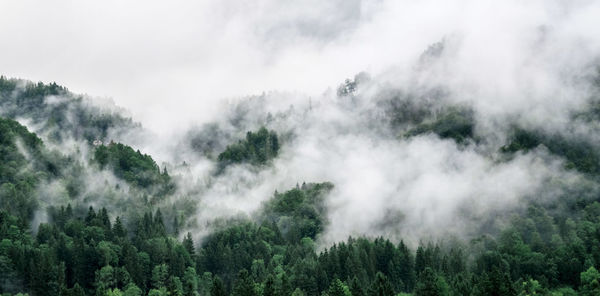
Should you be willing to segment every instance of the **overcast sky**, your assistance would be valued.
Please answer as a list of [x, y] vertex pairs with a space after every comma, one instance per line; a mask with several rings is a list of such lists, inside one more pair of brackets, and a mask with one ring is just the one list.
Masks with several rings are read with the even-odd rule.
[[[469, 56], [461, 71], [473, 77], [490, 78], [485, 70], [500, 69], [509, 75], [524, 46], [530, 47], [545, 29], [551, 31], [558, 44], [568, 44], [567, 48], [554, 49], [562, 51], [598, 52], [599, 2], [578, 0], [570, 1], [467, 1], [331, 0], [282, 1], [274, 0], [243, 1], [223, 0], [188, 1], [56, 1], [0, 0], [0, 73], [6, 76], [48, 82], [55, 81], [79, 93], [112, 98], [116, 104], [128, 108], [136, 120], [153, 129], [162, 132], [193, 122], [205, 122], [218, 115], [216, 105], [219, 100], [272, 90], [297, 91], [311, 95], [319, 94], [363, 69], [377, 76], [391, 69], [401, 69], [394, 75], [401, 75], [428, 45], [448, 36], [459, 36], [463, 42], [462, 56]], [[549, 54], [553, 59], [561, 55]]]
[[[349, 235], [397, 235], [416, 241], [428, 235], [474, 232], [490, 214], [520, 206], [523, 198], [539, 196], [549, 199], [562, 195], [560, 187], [579, 183], [579, 175], [563, 170], [563, 162], [541, 149], [499, 163], [487, 151], [497, 151], [504, 142], [502, 123], [570, 132], [566, 127], [572, 112], [590, 101], [589, 77], [600, 63], [600, 0], [500, 0], [419, 0], [316, 0], [92, 1], [0, 0], [0, 75], [46, 82], [56, 81], [75, 92], [112, 100], [161, 136], [144, 138], [141, 150], [152, 155], [160, 163], [188, 160], [179, 189], [181, 196], [191, 195], [199, 203], [198, 222], [255, 211], [276, 190], [284, 190], [304, 181], [332, 181], [336, 186], [326, 201], [330, 223], [321, 240], [327, 243], [344, 239]], [[214, 163], [182, 143], [180, 150], [173, 149], [171, 132], [183, 132], [192, 124], [217, 120], [224, 129], [242, 135], [249, 126], [229, 127], [222, 105], [230, 99], [272, 91], [282, 91], [248, 105], [247, 122], [257, 122], [267, 112], [310, 97], [316, 107], [310, 112], [291, 113], [274, 121], [278, 131], [300, 131], [283, 143], [281, 152], [268, 169], [256, 171], [252, 166], [234, 166], [223, 175], [213, 176]], [[444, 89], [444, 103], [466, 102], [474, 109], [477, 136], [484, 135], [486, 140], [465, 147], [429, 134], [407, 139], [376, 132], [378, 93], [390, 86], [418, 94], [421, 90]], [[361, 71], [368, 71], [374, 79], [360, 87], [351, 108], [333, 94], [320, 96]], [[419, 57], [432, 44], [442, 41], [444, 49], [422, 64]], [[588, 140], [594, 127], [578, 126]], [[99, 176], [89, 175], [90, 184], [98, 183]]]

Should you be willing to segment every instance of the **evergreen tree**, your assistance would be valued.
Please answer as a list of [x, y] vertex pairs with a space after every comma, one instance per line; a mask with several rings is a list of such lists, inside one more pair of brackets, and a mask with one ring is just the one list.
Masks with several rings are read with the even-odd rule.
[[210, 295], [213, 296], [227, 296], [227, 293], [223, 282], [219, 276], [214, 276], [211, 287], [210, 291]]
[[365, 293], [357, 277], [355, 276], [354, 276], [351, 282], [350, 287], [350, 291], [352, 295], [353, 296], [365, 296]]
[[288, 295], [292, 293], [293, 292], [291, 284], [289, 279], [286, 273], [284, 272], [281, 276], [279, 283], [276, 290], [277, 291], [277, 295]]
[[349, 291], [348, 287], [342, 282], [338, 279], [334, 279], [331, 283], [327, 291], [327, 295], [330, 296], [352, 296]]
[[275, 284], [275, 280], [273, 276], [274, 275], [269, 274], [266, 279], [264, 285], [262, 296], [274, 296], [276, 295]]
[[448, 286], [443, 277], [436, 275], [434, 271], [428, 267], [423, 270], [424, 271], [420, 274], [414, 293], [415, 296], [444, 296], [449, 295], [449, 290]]
[[132, 283], [129, 283], [125, 288], [123, 294], [123, 296], [141, 296], [142, 294], [142, 290]]
[[579, 289], [580, 295], [585, 296], [600, 295], [600, 273], [592, 266], [585, 271], [581, 273], [580, 278], [581, 285]]
[[196, 272], [196, 270], [192, 267], [188, 267], [185, 272], [183, 279], [183, 291], [184, 296], [197, 296], [198, 294], [198, 278]]
[[369, 288], [367, 295], [370, 296], [394, 296], [395, 294], [390, 283], [389, 282], [387, 278], [383, 273], [379, 272], [378, 272], [375, 277], [370, 287]]
[[169, 277], [169, 278], [167, 287], [168, 295], [175, 296], [182, 296], [184, 295], [183, 286], [181, 281], [179, 277], [173, 276]]
[[116, 236], [114, 237], [123, 238], [125, 237], [127, 233], [124, 227], [120, 218], [120, 217], [117, 216], [115, 220], [115, 224], [113, 228], [113, 234]]
[[187, 251], [189, 255], [193, 257], [195, 255], [195, 251], [194, 244], [191, 233], [189, 232], [188, 232], [183, 241], [183, 245], [184, 247]]
[[152, 275], [151, 279], [152, 287], [156, 289], [160, 289], [161, 287], [165, 287], [166, 285], [169, 273], [168, 272], [168, 268], [166, 264], [161, 264], [155, 266], [152, 271]]
[[233, 288], [232, 296], [256, 296], [255, 285], [253, 281], [249, 275], [247, 270], [243, 269], [238, 273], [238, 276]]

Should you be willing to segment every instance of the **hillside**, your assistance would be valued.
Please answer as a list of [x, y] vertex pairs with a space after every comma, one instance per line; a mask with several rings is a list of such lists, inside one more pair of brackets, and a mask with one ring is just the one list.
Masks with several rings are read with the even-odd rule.
[[[406, 227], [414, 227], [410, 212], [393, 205], [370, 226], [375, 232], [351, 235], [330, 244], [331, 231], [344, 228], [345, 217], [335, 215], [341, 206], [334, 199], [350, 183], [303, 183], [265, 197], [255, 211], [246, 214], [210, 215], [211, 203], [238, 192], [252, 193], [253, 182], [247, 190], [226, 182], [244, 182], [248, 174], [275, 178], [285, 160], [298, 144], [302, 147], [302, 133], [312, 133], [319, 106], [311, 106], [308, 111], [289, 109], [276, 114], [262, 113], [261, 108], [249, 107], [250, 112], [233, 111], [226, 120], [190, 130], [177, 149], [188, 145], [189, 164], [159, 166], [153, 157], [121, 142], [93, 143], [121, 131], [135, 131], [141, 127], [129, 119], [83, 103], [81, 98], [54, 84], [37, 84], [1, 77], [0, 82], [0, 182], [0, 292], [7, 294], [28, 293], [32, 295], [331, 295], [396, 295], [404, 293], [419, 295], [595, 295], [600, 279], [600, 210], [597, 145], [594, 139], [523, 126], [517, 121], [510, 124], [502, 144], [491, 145], [491, 134], [482, 130], [473, 108], [437, 99], [423, 103], [403, 91], [390, 89], [373, 97], [378, 103], [368, 109], [354, 107], [364, 99], [359, 81], [337, 93], [338, 106], [365, 124], [366, 131], [356, 131], [355, 137], [365, 133], [402, 146], [427, 141], [488, 162], [487, 175], [525, 160], [547, 163], [537, 169], [552, 170], [538, 190], [518, 197], [521, 205], [489, 209], [485, 216], [461, 203], [462, 221], [472, 225], [467, 235], [448, 230], [445, 236], [421, 236], [417, 244]], [[565, 129], [581, 124], [592, 126], [598, 122], [597, 109], [591, 108], [573, 114]], [[205, 176], [210, 182], [192, 185], [185, 181], [192, 177], [193, 162], [200, 160], [212, 163]], [[81, 143], [77, 151], [56, 149], [68, 138]], [[261, 97], [242, 100], [240, 106], [264, 105]], [[36, 123], [35, 133], [13, 119]], [[367, 212], [348, 218], [365, 220]], [[210, 130], [225, 134], [216, 138]], [[213, 144], [229, 138], [229, 144]], [[435, 224], [444, 233], [445, 225]], [[213, 152], [195, 147], [210, 147]]]

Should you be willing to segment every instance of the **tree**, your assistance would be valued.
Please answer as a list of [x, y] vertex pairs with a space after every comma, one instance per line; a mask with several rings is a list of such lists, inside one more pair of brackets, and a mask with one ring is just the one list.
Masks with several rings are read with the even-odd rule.
[[92, 206], [90, 206], [88, 212], [88, 213], [85, 219], [86, 226], [91, 226], [94, 224], [92, 224], [96, 218], [96, 214]]
[[223, 282], [220, 277], [215, 275], [213, 279], [210, 291], [210, 295], [213, 296], [227, 296], [227, 293]]
[[196, 271], [193, 267], [188, 267], [185, 272], [184, 274], [183, 281], [183, 286], [184, 296], [194, 296], [198, 295], [198, 280], [197, 276]]
[[168, 287], [167, 285], [168, 295], [175, 296], [183, 296], [183, 286], [179, 277], [173, 276], [171, 276], [168, 281]]
[[305, 296], [305, 294], [300, 288], [296, 288], [291, 294], [291, 296]]
[[368, 296], [393, 296], [395, 295], [391, 285], [388, 280], [386, 276], [382, 273], [378, 272], [368, 291]]
[[347, 286], [342, 282], [338, 279], [334, 279], [331, 283], [327, 291], [328, 296], [352, 296]]
[[264, 285], [263, 292], [262, 296], [274, 296], [276, 295], [275, 284], [275, 280], [272, 274], [269, 274], [266, 279]]
[[84, 296], [86, 295], [84, 290], [77, 282], [70, 290], [70, 295], [73, 296]]
[[365, 296], [365, 293], [359, 282], [358, 278], [355, 276], [354, 276], [351, 282], [350, 287], [350, 291], [352, 295], [353, 296]]
[[152, 273], [151, 281], [152, 285], [153, 288], [158, 289], [165, 286], [168, 278], [168, 269], [167, 265], [163, 263], [164, 264], [157, 265], [153, 268]]
[[193, 257], [195, 255], [195, 251], [194, 244], [191, 233], [189, 231], [183, 241], [183, 245], [184, 247], [187, 251], [189, 255]]
[[125, 237], [127, 233], [124, 227], [120, 218], [120, 217], [117, 216], [115, 222], [115, 224], [113, 228], [113, 234], [116, 236], [114, 237], [123, 238]]
[[129, 283], [125, 288], [123, 294], [123, 296], [141, 296], [142, 294], [142, 290], [132, 283]]
[[223, 171], [228, 165], [247, 162], [251, 163], [253, 165], [264, 165], [271, 159], [276, 157], [280, 147], [278, 138], [276, 133], [272, 131], [268, 131], [265, 127], [261, 127], [257, 132], [248, 131], [244, 140], [241, 140], [234, 144], [228, 145], [224, 151], [218, 155], [219, 173]]
[[292, 287], [289, 279], [286, 273], [284, 272], [283, 272], [279, 281], [279, 285], [277, 287], [276, 291], [277, 291], [276, 295], [288, 295], [292, 293]]
[[580, 274], [580, 280], [581, 284], [579, 288], [580, 295], [585, 296], [600, 295], [600, 273], [592, 266], [585, 271]]
[[103, 295], [109, 291], [110, 289], [115, 287], [116, 283], [114, 269], [112, 266], [108, 265], [101, 268], [100, 270], [96, 271], [96, 277], [95, 281], [96, 293], [98, 295]]
[[541, 285], [537, 280], [529, 279], [529, 280], [522, 283], [522, 289], [518, 296], [544, 295], [548, 292], [541, 286]]
[[148, 296], [168, 296], [168, 293], [166, 287], [162, 287], [159, 289], [152, 289], [148, 292]]
[[493, 267], [491, 273], [484, 272], [475, 282], [473, 286], [473, 295], [482, 295], [502, 296], [506, 295], [511, 296], [517, 295], [515, 288], [512, 285], [509, 275], [505, 272], [501, 272], [498, 267]]
[[449, 295], [449, 290], [448, 286], [443, 277], [436, 275], [434, 271], [431, 268], [427, 267], [420, 275], [414, 291], [415, 296], [442, 296]]
[[243, 269], [239, 271], [238, 276], [233, 288], [232, 296], [256, 296], [255, 286], [253, 281], [249, 275], [247, 269]]
[[101, 295], [103, 296], [123, 296], [123, 294], [121, 290], [117, 288], [113, 288], [115, 289], [110, 289], [105, 292], [106, 293]]

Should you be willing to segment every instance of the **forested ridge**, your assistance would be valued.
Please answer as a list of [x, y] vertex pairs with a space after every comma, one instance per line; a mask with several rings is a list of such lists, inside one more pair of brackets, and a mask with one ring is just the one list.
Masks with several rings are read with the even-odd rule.
[[[300, 179], [290, 188], [280, 188], [265, 199], [253, 214], [220, 219], [209, 225], [200, 224], [195, 217], [205, 204], [192, 198], [202, 190], [188, 190], [178, 174], [169, 168], [185, 171], [189, 165], [158, 164], [152, 156], [112, 137], [141, 127], [126, 116], [84, 103], [84, 99], [55, 84], [34, 83], [0, 77], [0, 291], [2, 295], [198, 295], [225, 296], [321, 295], [338, 296], [447, 295], [600, 295], [600, 200], [596, 187], [600, 169], [597, 143], [516, 124], [510, 127], [507, 138], [494, 153], [499, 163], [540, 150], [561, 160], [561, 169], [582, 175], [587, 185], [564, 189], [556, 199], [540, 196], [524, 201], [524, 207], [507, 214], [500, 226], [482, 222], [477, 233], [469, 237], [424, 237], [417, 242], [378, 235], [349, 237], [333, 244], [322, 244], [320, 240], [326, 229], [336, 223], [328, 214], [336, 206], [327, 198], [338, 187], [327, 180], [306, 183]], [[227, 178], [232, 171], [249, 165], [258, 174], [272, 167], [294, 142], [290, 131], [278, 129], [276, 123], [294, 115], [293, 110], [280, 114], [266, 114], [250, 126], [241, 124], [251, 112], [236, 113], [229, 121], [247, 127], [225, 135], [226, 128], [207, 126], [188, 142], [192, 150], [215, 164], [206, 179]], [[404, 141], [419, 137], [436, 137], [464, 150], [486, 141], [476, 131], [474, 112], [469, 106], [447, 104], [434, 109], [435, 99], [420, 105], [411, 100], [412, 94], [387, 91], [376, 106], [384, 111], [366, 115], [393, 131], [387, 135], [394, 141]], [[337, 98], [344, 106], [356, 104], [357, 90], [367, 77], [363, 73], [338, 87]], [[590, 107], [587, 113], [573, 114], [573, 120], [597, 121], [598, 110]], [[84, 143], [73, 152], [56, 148], [67, 138]], [[20, 123], [24, 117], [37, 134]], [[208, 233], [195, 230], [202, 228], [210, 229]]]

